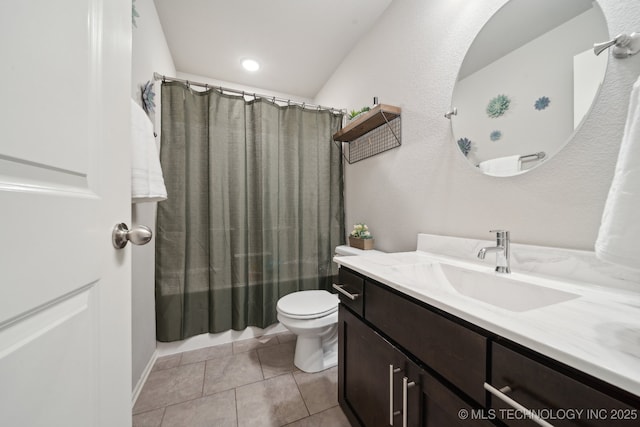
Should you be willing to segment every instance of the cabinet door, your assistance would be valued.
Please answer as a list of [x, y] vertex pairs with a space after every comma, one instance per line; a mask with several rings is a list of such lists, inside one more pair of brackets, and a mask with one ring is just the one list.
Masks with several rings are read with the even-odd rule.
[[[360, 425], [369, 427], [389, 425], [390, 401], [389, 378], [389, 366], [397, 362], [398, 354], [392, 346], [355, 316], [341, 305], [339, 309], [339, 362], [338, 394], [339, 402], [353, 425]], [[396, 382], [394, 389], [394, 404], [399, 405], [400, 383]]]
[[423, 370], [420, 376], [420, 400], [419, 404], [422, 412], [422, 418], [419, 425], [425, 427], [453, 427], [457, 426], [466, 427], [491, 427], [493, 426], [485, 412], [470, 406], [450, 389], [444, 385], [437, 379]]

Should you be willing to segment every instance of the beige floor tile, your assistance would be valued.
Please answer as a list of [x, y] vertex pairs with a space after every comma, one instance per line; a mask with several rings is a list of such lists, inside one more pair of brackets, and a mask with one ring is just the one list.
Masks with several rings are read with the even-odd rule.
[[291, 373], [267, 379], [267, 380], [237, 388], [236, 392], [238, 419], [238, 427], [274, 427], [284, 425], [308, 416], [307, 410]]
[[169, 355], [157, 358], [156, 362], [154, 364], [152, 371], [153, 372], [160, 370], [168, 369], [176, 367], [180, 365], [180, 361], [182, 356], [182, 352], [177, 354]]
[[133, 413], [136, 414], [163, 407], [169, 405], [186, 401], [202, 396], [202, 390], [205, 368], [205, 362], [196, 363], [158, 371], [151, 373], [142, 389], [140, 394], [134, 407]]
[[317, 373], [308, 373], [300, 371], [293, 372], [293, 375], [308, 409], [311, 414], [319, 413], [327, 409], [338, 405], [337, 390], [337, 366]]
[[204, 395], [208, 395], [258, 381], [263, 380], [262, 372], [256, 351], [250, 351], [207, 361], [204, 384]]
[[350, 423], [339, 406], [337, 406], [324, 411], [302, 419], [287, 425], [287, 427], [351, 427]]
[[269, 378], [289, 372], [293, 372], [295, 368], [294, 363], [294, 358], [295, 342], [287, 342], [287, 343], [275, 345], [270, 347], [259, 349], [258, 354], [262, 368], [264, 378]]
[[162, 427], [237, 427], [235, 390], [229, 390], [227, 391], [196, 399], [167, 407], [162, 423]]
[[295, 342], [297, 338], [298, 337], [294, 334], [290, 332], [285, 332], [276, 335], [280, 344], [293, 341]]
[[232, 354], [232, 343], [227, 343], [229, 344], [224, 344], [186, 352], [182, 353], [182, 358], [180, 364], [183, 365], [209, 360], [221, 358]]
[[241, 353], [245, 352], [275, 345], [279, 344], [278, 338], [274, 335], [269, 335], [240, 341], [233, 342], [233, 353]]
[[133, 427], [160, 427], [163, 417], [166, 408], [161, 408], [159, 409], [139, 414], [133, 416]]

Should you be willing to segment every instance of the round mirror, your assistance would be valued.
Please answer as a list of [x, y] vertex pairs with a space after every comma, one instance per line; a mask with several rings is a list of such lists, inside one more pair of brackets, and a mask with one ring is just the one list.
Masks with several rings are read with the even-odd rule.
[[589, 111], [599, 91], [607, 66], [608, 51], [597, 57], [593, 51], [593, 43], [609, 40], [609, 35], [605, 18], [598, 4], [591, 0], [510, 0], [492, 16], [475, 38], [464, 59], [452, 94], [452, 108], [457, 112], [450, 116], [454, 138], [462, 154], [471, 165], [486, 174], [496, 176], [513, 176], [534, 168], [554, 155], [568, 142]]

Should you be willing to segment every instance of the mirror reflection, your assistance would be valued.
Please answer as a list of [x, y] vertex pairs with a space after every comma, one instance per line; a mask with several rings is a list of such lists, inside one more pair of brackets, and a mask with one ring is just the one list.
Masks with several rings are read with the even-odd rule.
[[452, 105], [458, 112], [451, 117], [454, 138], [460, 150], [472, 167], [492, 176], [510, 176], [519, 174], [538, 166], [559, 151], [568, 141], [587, 115], [599, 91], [606, 69], [608, 55], [595, 56], [592, 48], [594, 43], [609, 38], [605, 17], [597, 3], [589, 0], [510, 0], [489, 20], [476, 37], [465, 57], [453, 91]]

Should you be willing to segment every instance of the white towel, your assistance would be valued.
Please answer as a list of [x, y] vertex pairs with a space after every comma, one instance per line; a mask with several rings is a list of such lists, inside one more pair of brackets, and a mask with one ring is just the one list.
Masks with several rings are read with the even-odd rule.
[[636, 269], [640, 269], [640, 77], [634, 85], [631, 94], [627, 119], [613, 178], [603, 212], [601, 224], [595, 246], [595, 252], [597, 257], [603, 260]]
[[167, 198], [167, 194], [164, 182], [157, 148], [153, 130], [153, 125], [144, 111], [135, 101], [131, 100], [131, 144], [132, 148], [131, 171], [131, 179], [132, 203], [163, 201]]
[[497, 176], [509, 176], [514, 174], [520, 172], [520, 155], [514, 155], [512, 156], [501, 157], [483, 161], [478, 165], [481, 170], [489, 174]]

